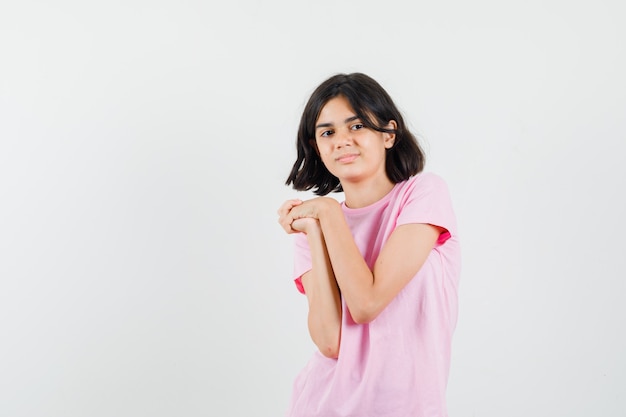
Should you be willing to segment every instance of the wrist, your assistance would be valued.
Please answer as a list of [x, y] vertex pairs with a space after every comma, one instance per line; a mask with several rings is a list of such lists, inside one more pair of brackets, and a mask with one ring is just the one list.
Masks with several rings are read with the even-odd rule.
[[322, 219], [336, 211], [341, 209], [340, 205], [338, 201], [330, 197], [323, 197], [323, 204], [320, 205], [317, 218], [321, 221]]
[[318, 220], [314, 219], [312, 219], [311, 223], [307, 229], [306, 229], [305, 233], [307, 237], [316, 239], [322, 236], [322, 231]]

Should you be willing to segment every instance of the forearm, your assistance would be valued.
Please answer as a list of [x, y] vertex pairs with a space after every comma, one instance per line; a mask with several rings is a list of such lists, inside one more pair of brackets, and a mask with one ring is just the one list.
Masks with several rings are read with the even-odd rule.
[[324, 210], [320, 213], [319, 220], [332, 269], [342, 294], [353, 317], [356, 322], [364, 322], [369, 321], [371, 312], [379, 309], [374, 304], [378, 301], [374, 294], [374, 276], [355, 243], [340, 206], [332, 203], [325, 205]]
[[312, 339], [321, 352], [326, 356], [334, 358], [338, 357], [341, 333], [341, 298], [322, 233], [319, 228], [315, 231], [307, 234], [312, 260], [312, 270], [302, 278], [309, 304], [308, 327]]

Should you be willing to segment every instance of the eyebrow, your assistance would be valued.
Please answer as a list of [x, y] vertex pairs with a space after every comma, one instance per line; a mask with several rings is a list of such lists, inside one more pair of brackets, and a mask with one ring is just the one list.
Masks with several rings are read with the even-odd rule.
[[[322, 128], [329, 127], [333, 126], [332, 123], [321, 123], [317, 125], [316, 124], [316, 129]], [[352, 116], [344, 120], [344, 124], [350, 123], [352, 121], [359, 119], [359, 117], [355, 115], [356, 116]]]

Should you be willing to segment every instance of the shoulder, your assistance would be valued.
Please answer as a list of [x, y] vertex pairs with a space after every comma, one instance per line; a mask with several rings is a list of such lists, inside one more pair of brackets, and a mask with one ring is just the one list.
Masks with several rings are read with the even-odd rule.
[[411, 181], [415, 184], [419, 186], [447, 186], [445, 180], [439, 175], [433, 172], [422, 172], [410, 178], [409, 181]]
[[398, 213], [398, 217], [397, 224], [414, 223], [427, 223], [439, 226], [451, 231], [456, 231], [456, 222], [451, 199], [447, 184], [442, 177], [434, 173], [428, 172], [424, 172], [412, 177], [405, 182], [401, 184], [395, 199], [394, 205]]
[[446, 181], [438, 174], [431, 172], [422, 172], [398, 184], [397, 197], [399, 197], [414, 194], [426, 194], [437, 193], [442, 191], [447, 193], [448, 187]]

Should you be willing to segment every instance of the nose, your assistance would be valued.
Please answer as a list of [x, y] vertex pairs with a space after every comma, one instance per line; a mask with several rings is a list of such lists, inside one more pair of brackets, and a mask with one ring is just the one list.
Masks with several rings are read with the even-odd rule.
[[351, 145], [352, 141], [352, 131], [349, 129], [340, 129], [335, 133], [334, 138], [335, 146], [339, 148], [341, 148], [348, 145]]

